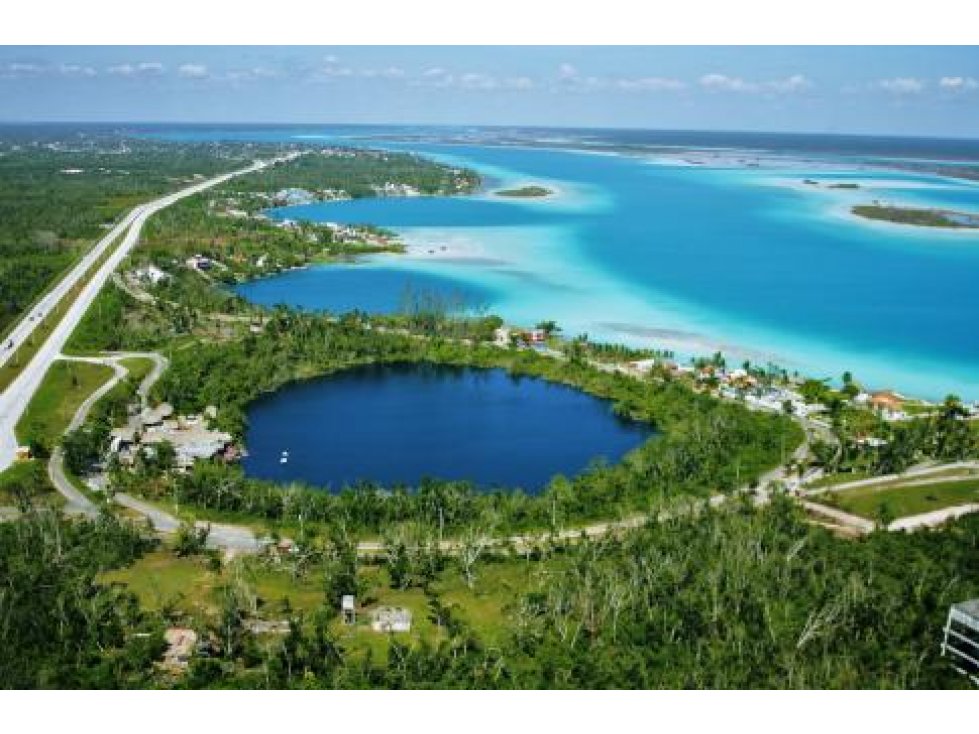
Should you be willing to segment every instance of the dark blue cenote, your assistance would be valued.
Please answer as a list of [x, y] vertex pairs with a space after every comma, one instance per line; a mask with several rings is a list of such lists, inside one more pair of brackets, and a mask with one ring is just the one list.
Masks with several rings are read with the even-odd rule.
[[365, 365], [321, 378], [294, 383], [255, 401], [249, 408], [245, 470], [250, 476], [277, 481], [301, 481], [335, 491], [364, 479], [389, 487], [399, 484], [416, 487], [424, 477], [453, 480], [469, 480], [482, 490], [518, 487], [529, 493], [539, 493], [556, 473], [570, 476], [587, 468], [596, 458], [614, 462], [654, 433], [648, 425], [616, 417], [611, 404], [570, 387], [535, 378], [514, 376], [501, 369], [464, 368], [426, 364]]

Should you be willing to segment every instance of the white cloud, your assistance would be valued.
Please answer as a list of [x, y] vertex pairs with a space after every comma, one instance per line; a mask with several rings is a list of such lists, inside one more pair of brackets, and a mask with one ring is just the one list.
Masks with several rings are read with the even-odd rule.
[[138, 73], [149, 75], [158, 75], [164, 73], [165, 69], [164, 65], [159, 62], [140, 62], [136, 68]]
[[955, 76], [953, 77], [942, 77], [939, 82], [939, 85], [942, 89], [954, 91], [970, 91], [979, 89], [979, 81], [970, 77]]
[[282, 75], [279, 71], [265, 67], [255, 67], [250, 70], [251, 76], [258, 78], [274, 78]]
[[682, 81], [674, 79], [657, 77], [642, 77], [633, 79], [627, 78], [618, 79], [613, 83], [620, 89], [631, 91], [670, 91], [679, 90], [687, 87]]
[[773, 91], [783, 93], [788, 93], [805, 90], [813, 85], [804, 75], [796, 74], [785, 79], [772, 81], [767, 83], [767, 88]]
[[916, 94], [922, 92], [925, 87], [925, 82], [916, 78], [906, 77], [896, 77], [896, 78], [880, 80], [876, 85], [881, 89], [887, 92], [900, 95], [911, 94]]
[[574, 79], [578, 77], [577, 69], [569, 63], [563, 63], [559, 66], [558, 73], [558, 77], [563, 80]]
[[[318, 68], [313, 74], [314, 78], [322, 78], [349, 77], [354, 75], [354, 70], [348, 67], [336, 65], [336, 57], [327, 57], [326, 64]], [[333, 58], [333, 62], [328, 60]]]
[[178, 75], [184, 78], [197, 79], [206, 78], [208, 75], [208, 69], [206, 65], [193, 63], [186, 63], [178, 67]]
[[499, 81], [494, 77], [490, 75], [479, 73], [466, 73], [458, 76], [458, 86], [465, 89], [474, 89], [487, 90], [499, 88]]
[[15, 78], [36, 76], [44, 70], [42, 66], [33, 63], [17, 62], [11, 62], [0, 66], [0, 77], [7, 78]]
[[76, 64], [72, 64], [62, 63], [57, 70], [59, 75], [71, 77], [93, 77], [97, 75], [97, 71], [90, 66], [84, 66]]
[[701, 77], [699, 81], [700, 85], [706, 89], [710, 90], [743, 92], [744, 91], [755, 91], [755, 86], [737, 77], [731, 77], [723, 74], [715, 73], [709, 73]]
[[410, 86], [438, 88], [452, 88], [481, 91], [506, 90], [528, 90], [536, 87], [534, 80], [527, 76], [501, 77], [486, 73], [472, 72], [454, 74], [441, 67], [433, 67], [423, 71], [416, 77], [407, 79]]
[[224, 74], [223, 78], [232, 82], [244, 82], [277, 78], [281, 76], [280, 71], [266, 67], [259, 66], [246, 69], [234, 69], [230, 70]]
[[397, 67], [389, 67], [382, 69], [364, 69], [357, 72], [359, 76], [367, 78], [400, 79], [405, 77], [406, 73], [404, 69]]
[[702, 76], [699, 80], [700, 85], [706, 90], [744, 93], [771, 93], [786, 94], [802, 91], [811, 87], [812, 83], [804, 76], [800, 74], [795, 74], [783, 79], [757, 82], [718, 73], [710, 73]]
[[683, 81], [671, 78], [652, 76], [637, 77], [627, 76], [607, 76], [583, 75], [571, 64], [565, 63], [558, 66], [556, 88], [581, 92], [611, 90], [638, 92], [645, 91], [652, 92], [681, 90], [687, 86]]
[[140, 76], [156, 76], [164, 73], [165, 69], [164, 64], [157, 62], [141, 62], [137, 63], [123, 63], [110, 66], [105, 71], [111, 75], [131, 77]]
[[536, 86], [534, 82], [530, 77], [523, 76], [504, 79], [504, 85], [508, 88], [520, 90], [528, 90], [532, 89]]

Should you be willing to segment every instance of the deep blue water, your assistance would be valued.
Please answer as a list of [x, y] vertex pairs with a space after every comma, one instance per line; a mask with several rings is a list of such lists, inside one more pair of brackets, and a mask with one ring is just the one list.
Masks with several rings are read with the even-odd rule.
[[[370, 365], [309, 381], [291, 384], [254, 402], [248, 409], [249, 427], [245, 438], [249, 453], [243, 464], [248, 475], [279, 481], [301, 480], [335, 490], [363, 478], [391, 486], [400, 482], [413, 487], [424, 477], [473, 480], [480, 488], [519, 487], [530, 493], [538, 493], [555, 474], [574, 475], [600, 456], [613, 463], [653, 434], [647, 425], [622, 420], [612, 413], [611, 404], [565, 386], [527, 377], [513, 377], [504, 371], [422, 365]], [[280, 463], [281, 452], [289, 451], [288, 463]]]

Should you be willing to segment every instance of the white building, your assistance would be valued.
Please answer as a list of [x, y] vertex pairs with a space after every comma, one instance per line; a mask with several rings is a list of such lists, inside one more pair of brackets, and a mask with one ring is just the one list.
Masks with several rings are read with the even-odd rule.
[[156, 285], [170, 278], [169, 274], [152, 264], [135, 270], [135, 276], [141, 280]]

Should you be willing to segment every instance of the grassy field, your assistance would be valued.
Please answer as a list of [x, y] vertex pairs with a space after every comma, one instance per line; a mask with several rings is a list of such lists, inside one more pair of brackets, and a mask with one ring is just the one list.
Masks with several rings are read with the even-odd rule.
[[[203, 557], [179, 558], [169, 549], [161, 549], [148, 554], [132, 566], [105, 574], [102, 581], [123, 584], [137, 595], [144, 606], [158, 610], [165, 609], [183, 614], [193, 624], [204, 624], [215, 621], [220, 610], [220, 588], [233, 580], [246, 586], [256, 599], [257, 617], [268, 620], [286, 619], [289, 609], [309, 615], [321, 607], [324, 596], [322, 569], [313, 565], [300, 574], [293, 573], [289, 563], [257, 558], [239, 558], [218, 571]], [[500, 638], [509, 629], [508, 607], [518, 596], [536, 587], [542, 574], [560, 572], [560, 559], [551, 559], [548, 563], [510, 558], [481, 563], [473, 590], [467, 587], [460, 572], [451, 561], [431, 589], [458, 618], [475, 629], [488, 641]], [[370, 611], [380, 606], [404, 607], [412, 612], [412, 632], [395, 635], [403, 641], [416, 640], [436, 641], [441, 631], [430, 617], [429, 599], [421, 588], [391, 589], [386, 569], [375, 565], [361, 565], [359, 575], [364, 591], [358, 600], [358, 623], [351, 627], [335, 622], [335, 630], [348, 651], [383, 655], [386, 647], [385, 635], [370, 629]]]
[[133, 357], [118, 360], [120, 364], [127, 369], [129, 375], [128, 379], [138, 386], [142, 381], [151, 371], [154, 365], [153, 361], [147, 358]]
[[17, 425], [16, 432], [18, 438], [23, 444], [34, 440], [48, 447], [54, 446], [67, 427], [84, 399], [113, 376], [113, 370], [107, 366], [80, 362], [57, 361], [50, 368]]
[[895, 518], [910, 516], [958, 505], [979, 502], [979, 477], [954, 481], [941, 481], [909, 486], [898, 482], [882, 485], [856, 488], [822, 496], [827, 502], [854, 514], [875, 520], [880, 514], [882, 506], [886, 507], [887, 513]]
[[812, 489], [836, 486], [836, 485], [871, 478], [872, 476], [869, 472], [859, 471], [827, 475], [820, 478], [807, 484], [806, 487]]

